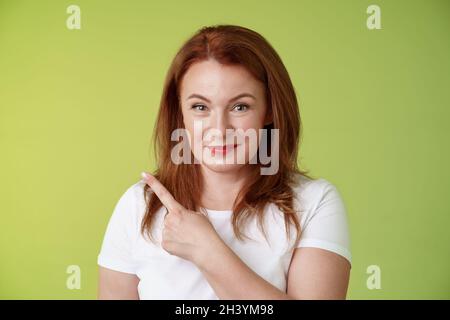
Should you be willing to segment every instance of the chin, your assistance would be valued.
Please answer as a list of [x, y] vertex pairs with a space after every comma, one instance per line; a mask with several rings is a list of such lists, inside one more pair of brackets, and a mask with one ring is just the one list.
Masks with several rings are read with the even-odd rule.
[[205, 162], [201, 164], [203, 166], [214, 172], [219, 173], [229, 173], [238, 171], [247, 164], [235, 164], [215, 163], [205, 163]]

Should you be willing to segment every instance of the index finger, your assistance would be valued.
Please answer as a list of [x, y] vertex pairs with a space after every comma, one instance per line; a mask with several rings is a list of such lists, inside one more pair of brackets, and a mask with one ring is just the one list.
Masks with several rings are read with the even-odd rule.
[[151, 188], [159, 199], [169, 212], [180, 211], [184, 210], [184, 207], [178, 203], [168, 190], [164, 187], [162, 183], [150, 174], [143, 172], [142, 176], [145, 181]]

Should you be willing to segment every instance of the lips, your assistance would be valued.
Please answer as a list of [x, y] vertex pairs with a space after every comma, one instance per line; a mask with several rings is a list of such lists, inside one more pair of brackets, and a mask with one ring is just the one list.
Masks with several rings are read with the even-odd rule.
[[208, 146], [207, 149], [208, 147], [211, 151], [211, 153], [213, 156], [217, 154], [221, 154], [225, 155], [226, 154], [238, 146], [237, 144], [232, 144], [234, 145], [216, 146]]

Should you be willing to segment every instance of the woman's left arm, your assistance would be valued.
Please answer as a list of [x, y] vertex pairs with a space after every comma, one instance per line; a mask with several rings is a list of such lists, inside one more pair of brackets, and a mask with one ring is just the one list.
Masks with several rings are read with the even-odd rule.
[[182, 205], [177, 202], [166, 188], [153, 176], [146, 174], [143, 179], [151, 188], [167, 209], [168, 213], [165, 217], [162, 238], [162, 247], [169, 253], [193, 262], [203, 274], [217, 295], [221, 299], [275, 300], [284, 299], [345, 299], [350, 271], [350, 264], [346, 259], [335, 253], [323, 249], [306, 247], [296, 248], [292, 258], [288, 273], [287, 292], [283, 292], [261, 277], [246, 265], [226, 244], [219, 236], [210, 222], [203, 214], [185, 209]]
[[202, 261], [197, 264], [216, 294], [221, 299], [242, 299], [265, 300], [292, 299], [345, 299], [348, 285], [350, 270], [350, 264], [346, 259], [335, 253], [317, 248], [299, 248], [295, 249], [288, 273], [287, 293], [280, 290], [262, 278], [247, 266], [230, 248], [224, 243]]
[[211, 250], [209, 255], [205, 256], [201, 259], [197, 260], [196, 265], [203, 274], [208, 282], [215, 292], [219, 299], [228, 300], [266, 300], [295, 299], [271, 284], [261, 277], [251, 269], [222, 241], [221, 243]]

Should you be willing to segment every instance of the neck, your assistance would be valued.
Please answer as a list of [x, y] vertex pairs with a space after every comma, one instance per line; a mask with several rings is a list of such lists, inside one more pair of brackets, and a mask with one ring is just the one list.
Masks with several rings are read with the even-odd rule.
[[208, 209], [215, 210], [231, 210], [234, 202], [239, 192], [247, 180], [249, 173], [248, 166], [244, 166], [234, 171], [224, 172], [217, 172], [201, 165], [201, 170], [203, 183], [202, 206]]

